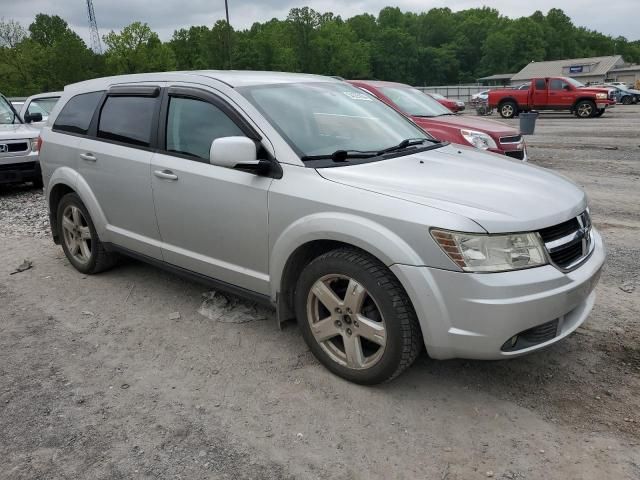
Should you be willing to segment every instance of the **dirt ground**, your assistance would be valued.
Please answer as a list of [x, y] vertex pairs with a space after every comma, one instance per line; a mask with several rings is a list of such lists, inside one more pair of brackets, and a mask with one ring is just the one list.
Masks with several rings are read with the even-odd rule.
[[[564, 114], [541, 115], [536, 134], [528, 139], [532, 163], [552, 169], [573, 179], [588, 191], [594, 223], [606, 239], [609, 254], [593, 312], [583, 327], [560, 344], [528, 357], [500, 362], [432, 361], [424, 353], [412, 368], [392, 383], [372, 388], [350, 384], [328, 373], [308, 352], [295, 324], [278, 331], [271, 313], [236, 299], [204, 298], [207, 289], [142, 263], [127, 261], [111, 272], [86, 277], [73, 270], [60, 249], [42, 234], [42, 215], [31, 210], [43, 207], [42, 195], [26, 187], [0, 189], [0, 478], [14, 479], [439, 479], [640, 479], [640, 145], [640, 106], [619, 106], [599, 119], [579, 120]], [[25, 257], [33, 262], [33, 269], [9, 276]], [[29, 215], [22, 217], [14, 205], [28, 205]]]

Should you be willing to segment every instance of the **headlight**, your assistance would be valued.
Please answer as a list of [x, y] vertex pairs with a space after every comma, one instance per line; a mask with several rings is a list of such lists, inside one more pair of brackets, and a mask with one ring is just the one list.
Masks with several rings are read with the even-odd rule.
[[475, 147], [481, 149], [486, 150], [490, 148], [497, 148], [495, 141], [488, 135], [482, 132], [475, 131], [462, 129], [460, 131], [465, 140]]
[[547, 264], [544, 248], [539, 237], [536, 233], [528, 233], [497, 235], [470, 234], [438, 230], [432, 230], [431, 235], [446, 254], [463, 270], [467, 272], [494, 272], [516, 270], [540, 266]]
[[596, 96], [597, 99], [604, 99], [608, 98], [608, 94], [604, 93], [597, 93]]
[[40, 151], [39, 150], [39, 147], [38, 138], [33, 138], [31, 139], [30, 140], [30, 145], [31, 151], [36, 152]]

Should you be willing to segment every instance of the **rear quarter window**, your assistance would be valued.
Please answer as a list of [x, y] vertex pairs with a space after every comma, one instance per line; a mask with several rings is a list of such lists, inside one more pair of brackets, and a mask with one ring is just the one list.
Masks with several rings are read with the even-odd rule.
[[76, 95], [67, 102], [54, 122], [53, 129], [57, 131], [86, 135], [88, 131], [95, 110], [104, 93], [103, 91], [94, 92]]

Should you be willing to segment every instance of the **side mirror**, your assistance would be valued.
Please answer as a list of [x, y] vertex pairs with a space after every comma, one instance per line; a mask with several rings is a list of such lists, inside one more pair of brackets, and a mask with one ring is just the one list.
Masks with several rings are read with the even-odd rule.
[[247, 137], [236, 136], [234, 137], [224, 137], [215, 139], [211, 144], [210, 153], [210, 164], [222, 167], [231, 168], [235, 168], [240, 165], [249, 165], [258, 163], [257, 156], [257, 150], [255, 142]]
[[25, 114], [24, 119], [25, 123], [39, 122], [43, 120], [42, 114], [38, 112], [39, 113], [35, 113], [29, 114], [30, 113]]
[[568, 85], [564, 85], [563, 89], [566, 91], [571, 91], [571, 87]]

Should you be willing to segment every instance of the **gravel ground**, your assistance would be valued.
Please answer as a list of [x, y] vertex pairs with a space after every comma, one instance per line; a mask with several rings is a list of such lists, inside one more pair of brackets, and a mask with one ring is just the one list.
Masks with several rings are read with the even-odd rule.
[[[594, 222], [607, 241], [608, 257], [592, 315], [575, 334], [544, 352], [504, 362], [432, 361], [424, 354], [411, 369], [391, 384], [370, 388], [352, 385], [326, 372], [309, 353], [294, 324], [279, 332], [270, 312], [233, 297], [213, 293], [147, 265], [131, 261], [101, 275], [85, 277], [74, 271], [50, 239], [42, 193], [24, 186], [0, 189], [0, 479], [64, 478], [367, 479], [639, 479], [640, 475], [640, 232], [640, 106], [620, 106], [599, 119], [579, 120], [564, 114], [541, 115], [535, 135], [529, 138], [531, 162], [567, 175], [588, 191]], [[35, 268], [8, 276], [27, 257]]]

